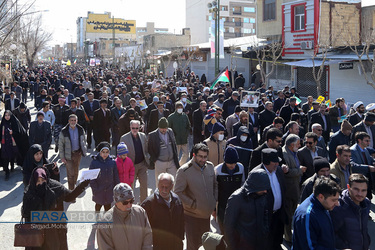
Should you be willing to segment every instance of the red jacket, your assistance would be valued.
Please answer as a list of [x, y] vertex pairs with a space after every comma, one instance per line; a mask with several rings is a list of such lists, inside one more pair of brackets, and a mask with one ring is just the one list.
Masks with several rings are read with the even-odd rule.
[[125, 160], [124, 160], [119, 157], [116, 158], [116, 163], [119, 175], [120, 182], [122, 183], [126, 183], [131, 186], [134, 180], [134, 175], [135, 171], [133, 162], [132, 161], [129, 157], [126, 157]]

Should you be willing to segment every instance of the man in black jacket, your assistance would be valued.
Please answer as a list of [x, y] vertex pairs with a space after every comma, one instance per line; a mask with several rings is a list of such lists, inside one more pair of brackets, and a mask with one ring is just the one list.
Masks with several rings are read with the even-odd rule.
[[30, 145], [37, 144], [41, 145], [42, 149], [43, 149], [43, 153], [48, 160], [48, 153], [49, 147], [52, 141], [52, 135], [51, 126], [50, 122], [46, 121], [44, 121], [44, 113], [42, 112], [38, 112], [37, 115], [37, 120], [32, 122], [31, 122], [30, 126], [29, 137], [29, 143]]
[[158, 128], [158, 121], [163, 117], [168, 118], [168, 117], [170, 114], [170, 110], [164, 108], [164, 103], [161, 101], [160, 100], [157, 104], [157, 109], [153, 109], [150, 113], [150, 114], [147, 127], [147, 133], [149, 133], [153, 131]]
[[272, 102], [268, 101], [265, 104], [265, 109], [259, 113], [259, 123], [260, 135], [262, 136], [264, 128], [272, 124], [276, 115], [274, 111], [271, 109], [273, 109], [273, 105]]
[[235, 109], [236, 106], [241, 104], [240, 103], [238, 99], [239, 95], [240, 94], [236, 91], [234, 91], [229, 99], [225, 100], [223, 104], [223, 118], [225, 119], [230, 115], [234, 113]]
[[319, 112], [313, 113], [311, 116], [311, 118], [309, 124], [309, 131], [311, 131], [311, 128], [312, 124], [318, 123], [322, 126], [323, 130], [323, 134], [322, 135], [327, 144], [330, 138], [331, 127], [330, 118], [326, 111], [327, 105], [326, 107], [325, 103], [321, 103]]
[[126, 112], [124, 108], [122, 106], [122, 102], [119, 98], [115, 98], [117, 99], [114, 99], [114, 105], [115, 105], [111, 110], [111, 121], [112, 141], [112, 146], [116, 148], [117, 150], [117, 145], [119, 144], [120, 138], [121, 137], [120, 130], [118, 124], [119, 118]]
[[193, 144], [196, 144], [201, 142], [205, 139], [204, 134], [203, 125], [203, 121], [204, 117], [206, 114], [207, 103], [205, 101], [201, 101], [200, 104], [199, 109], [195, 110], [193, 113]]
[[172, 249], [181, 250], [183, 249], [184, 229], [184, 211], [182, 203], [177, 195], [172, 191], [174, 184], [174, 177], [168, 173], [161, 173], [158, 177], [158, 187], [152, 195], [142, 202], [141, 206], [146, 210], [153, 234], [153, 250], [159, 250]]
[[64, 119], [64, 112], [69, 109], [69, 106], [65, 104], [65, 97], [61, 95], [58, 100], [58, 104], [54, 105], [53, 110], [55, 117], [54, 134], [55, 148], [55, 152], [58, 152], [58, 143], [59, 137], [61, 130], [67, 123]]
[[92, 140], [93, 122], [94, 116], [94, 111], [95, 111], [100, 108], [100, 105], [98, 100], [96, 99], [94, 99], [94, 95], [92, 92], [88, 92], [90, 93], [87, 93], [88, 100], [84, 101], [83, 104], [82, 104], [86, 113], [89, 118], [89, 121], [87, 125], [87, 137], [88, 149], [90, 149], [91, 148]]
[[109, 142], [110, 140], [111, 117], [111, 113], [107, 106], [107, 101], [106, 99], [102, 99], [101, 101], [100, 99], [100, 108], [94, 112], [93, 127], [93, 134], [95, 142], [95, 147], [101, 142], [105, 141]]
[[77, 121], [80, 126], [85, 129], [86, 127], [86, 120], [85, 111], [84, 111], [81, 109], [77, 108], [77, 101], [76, 99], [72, 99], [71, 101], [70, 108], [64, 112], [64, 123], [67, 124], [68, 124], [69, 117], [71, 114], [75, 114], [77, 116], [78, 120], [79, 121]]

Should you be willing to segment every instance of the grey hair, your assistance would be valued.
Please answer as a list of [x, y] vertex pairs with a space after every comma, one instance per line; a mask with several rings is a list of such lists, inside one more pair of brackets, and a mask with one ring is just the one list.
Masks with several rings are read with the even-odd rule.
[[131, 120], [130, 123], [130, 125], [135, 124], [140, 125], [140, 121], [138, 120]]
[[269, 106], [268, 105], [272, 104], [272, 102], [268, 101], [265, 103], [265, 106]]
[[163, 173], [159, 174], [158, 178], [158, 182], [159, 182], [164, 179], [167, 179], [171, 181], [172, 185], [174, 185], [174, 176], [169, 173]]
[[322, 127], [319, 123], [315, 123], [312, 125], [312, 129], [317, 129], [318, 127]]
[[299, 136], [294, 134], [289, 134], [286, 139], [285, 143], [286, 147], [288, 147], [292, 144], [298, 142], [296, 141], [300, 140]]

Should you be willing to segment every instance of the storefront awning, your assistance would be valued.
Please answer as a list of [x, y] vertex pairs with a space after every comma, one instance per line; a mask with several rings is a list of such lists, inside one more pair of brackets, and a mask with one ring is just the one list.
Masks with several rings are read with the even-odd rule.
[[[314, 67], [320, 67], [324, 61], [315, 59], [313, 63], [313, 60], [311, 59], [307, 59], [305, 60], [297, 61], [282, 63], [284, 64], [292, 66], [301, 67], [309, 67], [307, 68]], [[344, 60], [326, 60], [324, 63], [324, 65], [337, 64], [343, 61]]]

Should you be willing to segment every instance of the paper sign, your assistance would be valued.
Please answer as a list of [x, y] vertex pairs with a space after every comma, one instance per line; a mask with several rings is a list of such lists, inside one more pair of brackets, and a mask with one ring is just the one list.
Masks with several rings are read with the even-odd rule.
[[240, 107], [252, 107], [257, 108], [258, 106], [259, 96], [260, 98], [260, 93], [255, 91], [244, 91], [244, 89], [241, 93], [241, 98]]
[[97, 178], [100, 172], [100, 169], [93, 169], [91, 170], [81, 170], [79, 173], [78, 179], [81, 183], [82, 182], [85, 180], [93, 180]]
[[139, 105], [141, 110], [143, 110], [147, 109], [148, 106], [147, 105], [144, 99], [142, 100], [136, 101], [140, 103], [137, 104]]
[[323, 96], [319, 96], [316, 101], [320, 103], [322, 103], [323, 102], [325, 98]]
[[339, 118], [341, 119], [337, 121], [340, 123], [341, 123], [346, 119], [346, 115], [344, 115]]
[[325, 103], [328, 108], [332, 107], [332, 104], [330, 100], [327, 100], [326, 103]]

